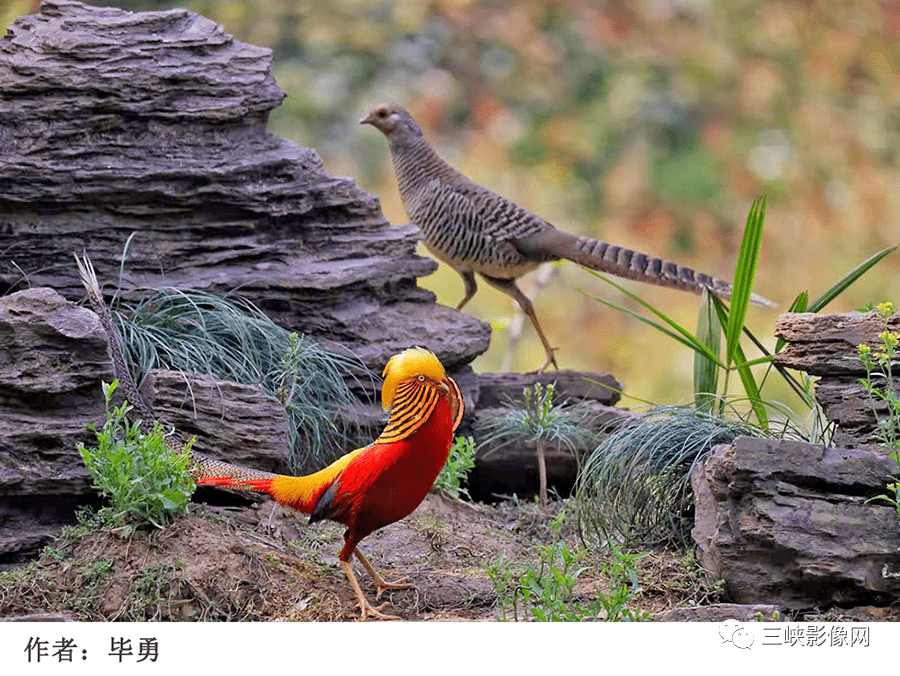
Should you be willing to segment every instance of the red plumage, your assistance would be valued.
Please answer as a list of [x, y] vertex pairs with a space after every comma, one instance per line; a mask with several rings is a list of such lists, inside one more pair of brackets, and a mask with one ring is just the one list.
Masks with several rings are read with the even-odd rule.
[[320, 471], [301, 477], [268, 474], [208, 459], [198, 461], [194, 471], [196, 483], [267, 493], [280, 503], [310, 515], [310, 523], [326, 519], [346, 525], [345, 543], [339, 555], [340, 562], [359, 599], [363, 620], [368, 616], [387, 618], [370, 605], [360, 589], [350, 563], [355, 553], [377, 585], [379, 597], [384, 590], [411, 586], [385, 583], [357, 547], [361, 540], [376, 530], [402, 519], [414, 511], [426, 496], [448, 458], [456, 429], [463, 414], [462, 396], [456, 383], [446, 375], [439, 361], [429, 352], [416, 348], [394, 356], [386, 368], [383, 400], [390, 408], [390, 416], [384, 431], [372, 444], [347, 454]]

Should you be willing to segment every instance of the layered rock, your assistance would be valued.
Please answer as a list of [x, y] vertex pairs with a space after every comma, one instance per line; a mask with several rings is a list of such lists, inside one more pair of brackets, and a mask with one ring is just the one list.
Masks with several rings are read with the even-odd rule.
[[[775, 363], [781, 366], [803, 371], [815, 376], [820, 376], [816, 384], [816, 398], [827, 418], [836, 424], [834, 443], [839, 446], [853, 446], [879, 443], [876, 435], [878, 418], [888, 416], [887, 404], [882, 400], [870, 397], [859, 381], [867, 376], [865, 368], [858, 355], [858, 345], [868, 345], [874, 353], [884, 348], [880, 334], [885, 331], [900, 332], [900, 313], [884, 320], [876, 311], [822, 315], [814, 313], [789, 313], [778, 316], [774, 334], [788, 342], [775, 357]], [[900, 377], [894, 383], [895, 392], [900, 396]], [[877, 374], [874, 379], [876, 386], [882, 386], [883, 382]], [[893, 370], [900, 376], [900, 366], [893, 364]]]
[[16, 20], [0, 45], [0, 294], [25, 284], [52, 286], [70, 300], [82, 297], [71, 253], [87, 249], [102, 280], [119, 280], [119, 264], [128, 243], [122, 295], [129, 299], [149, 287], [169, 286], [229, 292], [236, 289], [277, 321], [333, 347], [351, 351], [373, 370], [380, 370], [389, 356], [415, 343], [431, 348], [451, 370], [461, 367], [487, 348], [490, 327], [474, 318], [436, 304], [432, 293], [418, 287], [415, 278], [432, 273], [437, 264], [414, 254], [418, 233], [414, 226], [392, 226], [382, 216], [378, 200], [347, 179], [328, 175], [316, 153], [266, 132], [267, 116], [286, 96], [271, 76], [271, 50], [236, 41], [214, 22], [186, 10], [134, 13], [62, 0], [44, 0], [39, 14]]
[[698, 558], [706, 570], [724, 580], [729, 598], [739, 603], [767, 603], [783, 608], [825, 608], [831, 605], [885, 604], [900, 598], [900, 522], [894, 506], [867, 500], [883, 492], [891, 474], [896, 474], [897, 466], [884, 450], [833, 448], [793, 441], [779, 441], [741, 437], [729, 446], [720, 446], [694, 468], [691, 478], [696, 504], [693, 538], [698, 546]]

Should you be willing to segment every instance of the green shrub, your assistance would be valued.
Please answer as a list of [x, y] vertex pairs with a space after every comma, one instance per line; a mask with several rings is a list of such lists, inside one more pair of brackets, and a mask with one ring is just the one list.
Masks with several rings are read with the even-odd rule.
[[152, 431], [146, 434], [141, 430], [141, 421], [129, 422], [127, 416], [132, 407], [126, 402], [111, 408], [111, 400], [119, 382], [109, 384], [103, 383], [103, 393], [107, 415], [103, 428], [98, 431], [93, 425], [89, 426], [96, 434], [98, 446], [90, 448], [80, 443], [77, 447], [93, 479], [94, 487], [110, 501], [99, 513], [105, 525], [125, 537], [131, 535], [135, 528], [146, 525], [162, 527], [175, 516], [186, 512], [195, 485], [188, 471], [191, 440], [181, 453], [168, 446], [162, 426], [154, 420]]
[[442, 490], [451, 496], [458, 499], [462, 495], [469, 497], [468, 491], [462, 484], [468, 473], [474, 466], [476, 447], [473, 437], [456, 437], [446, 464], [442, 469], [433, 486], [434, 490]]

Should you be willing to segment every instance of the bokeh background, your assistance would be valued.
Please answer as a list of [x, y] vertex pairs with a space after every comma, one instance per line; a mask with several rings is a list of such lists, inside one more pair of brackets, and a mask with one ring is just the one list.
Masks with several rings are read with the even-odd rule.
[[[283, 0], [107, 0], [93, 3], [143, 11], [185, 7], [216, 20], [238, 39], [273, 48], [275, 80], [290, 95], [271, 118], [271, 132], [318, 150], [330, 172], [351, 177], [381, 199], [385, 215], [393, 222], [405, 222], [383, 136], [356, 122], [374, 103], [397, 102], [409, 108], [444, 158], [477, 181], [531, 209], [560, 228], [662, 256], [730, 280], [750, 202], [758, 194], [768, 195], [769, 209], [756, 291], [787, 306], [801, 290], [815, 296], [857, 263], [900, 238], [900, 1], [640, 0], [634, 2], [449, 0], [330, 0], [326, 2]], [[564, 368], [610, 371], [622, 380], [629, 394], [662, 404], [689, 400], [693, 353], [648, 327], [587, 297], [591, 293], [634, 308], [621, 294], [573, 264], [561, 264], [535, 299], [536, 310]], [[515, 307], [509, 298], [484, 285], [466, 310], [496, 325], [491, 349], [474, 364], [481, 371], [500, 369], [506, 355]], [[900, 252], [895, 252], [830, 306], [828, 311], [846, 311], [886, 299], [900, 302]], [[626, 285], [688, 327], [695, 327], [700, 297], [625, 281]], [[444, 266], [422, 282], [446, 305], [456, 305], [464, 290], [458, 275]], [[543, 349], [527, 324], [510, 362], [514, 369], [532, 369], [543, 362]], [[777, 310], [751, 308], [748, 326], [769, 345]], [[37, 9], [35, 0], [0, 0], [2, 25]], [[767, 397], [792, 402], [775, 384]], [[521, 283], [531, 293], [534, 274]]]

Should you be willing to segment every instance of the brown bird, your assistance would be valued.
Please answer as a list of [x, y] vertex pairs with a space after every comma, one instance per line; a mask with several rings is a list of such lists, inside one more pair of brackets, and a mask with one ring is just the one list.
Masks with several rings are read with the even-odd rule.
[[[700, 293], [706, 289], [720, 297], [730, 297], [732, 288], [729, 283], [680, 265], [587, 237], [562, 232], [543, 219], [500, 195], [472, 181], [444, 161], [428, 143], [416, 121], [402, 106], [381, 104], [360, 120], [360, 124], [371, 124], [387, 136], [402, 203], [409, 218], [421, 230], [425, 246], [435, 257], [449, 265], [462, 276], [466, 292], [456, 309], [461, 310], [477, 291], [476, 272], [490, 285], [512, 297], [531, 320], [546, 351], [546, 361], [538, 371], [557, 365], [554, 351], [541, 328], [531, 302], [516, 284], [517, 279], [547, 261], [567, 259], [591, 269], [638, 281]], [[769, 301], [754, 294], [752, 300], [759, 305], [774, 305]]]

